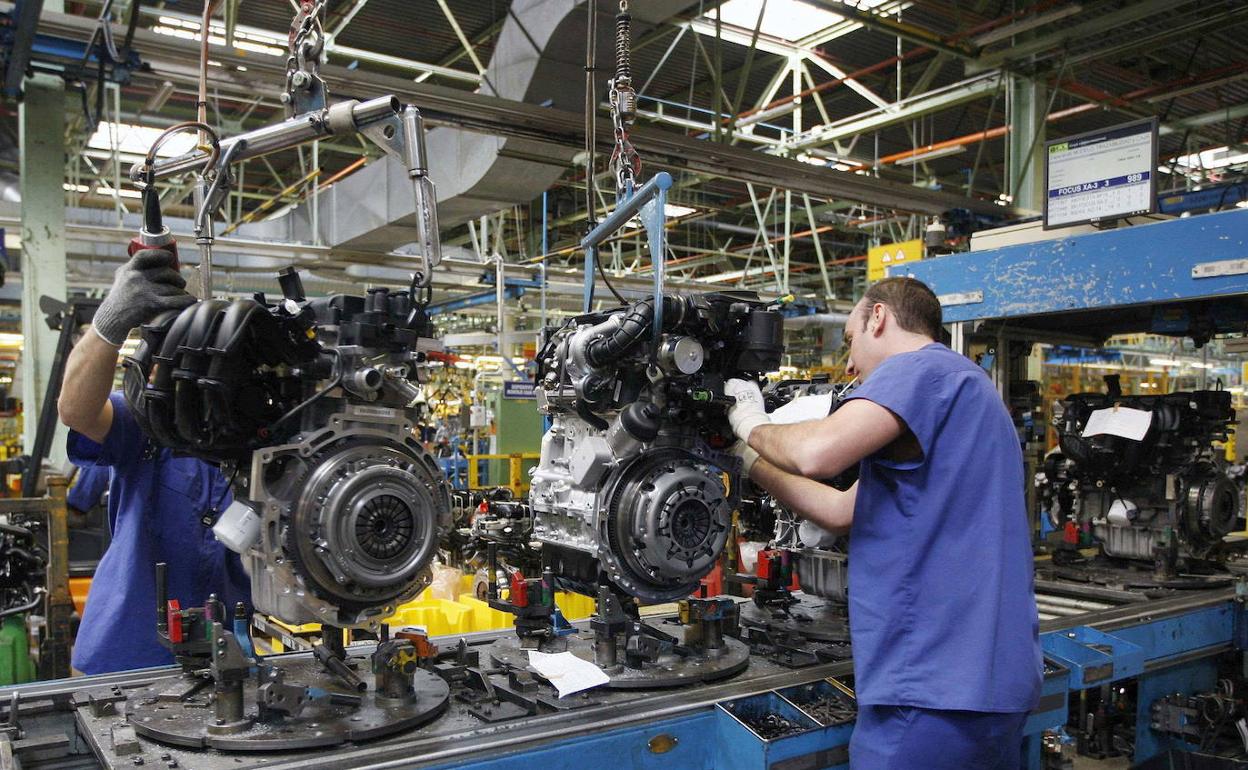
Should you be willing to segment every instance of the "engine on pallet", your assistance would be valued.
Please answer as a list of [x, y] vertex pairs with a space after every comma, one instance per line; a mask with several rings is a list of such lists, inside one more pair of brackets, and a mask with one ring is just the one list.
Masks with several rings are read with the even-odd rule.
[[[811, 522], [801, 520], [770, 494], [750, 481], [744, 482], [737, 524], [747, 538], [767, 541], [767, 548], [758, 553], [757, 562], [742, 565], [745, 574], [737, 574], [736, 581], [752, 585], [751, 602], [741, 606], [741, 637], [750, 643], [752, 650], [786, 666], [797, 667], [849, 657], [846, 538], [829, 533]], [[781, 380], [763, 388], [764, 406], [774, 421], [782, 423], [819, 418], [835, 412], [857, 383], [832, 383], [826, 376], [808, 380]], [[858, 480], [857, 465], [824, 482], [844, 492]], [[793, 593], [794, 575], [801, 592]]]
[[[1221, 451], [1213, 442], [1226, 440], [1235, 416], [1229, 391], [1204, 390], [1149, 396], [1123, 396], [1114, 379], [1109, 379], [1109, 392], [1072, 395], [1056, 406], [1053, 422], [1059, 436], [1059, 449], [1048, 456], [1040, 496], [1055, 529], [1061, 531], [1066, 546], [1079, 546], [1089, 533], [1108, 557], [1153, 561], [1158, 578], [1173, 578], [1180, 558], [1188, 562], [1217, 558], [1225, 536], [1234, 530], [1240, 510], [1239, 491], [1229, 476]], [[1133, 419], [1139, 432], [1133, 436], [1128, 426]]]
[[[551, 418], [529, 488], [534, 540], [541, 545], [542, 576], [526, 579], [518, 571], [488, 588], [488, 605], [515, 615], [516, 637], [493, 642], [489, 654], [497, 665], [524, 667], [529, 651], [566, 652], [593, 661], [607, 674], [610, 688], [669, 687], [730, 676], [748, 666], [749, 648], [731, 636], [739, 618], [730, 597], [690, 598], [716, 564], [730, 535], [732, 514], [741, 482], [739, 461], [726, 451], [735, 440], [726, 418], [725, 379], [755, 376], [778, 367], [783, 350], [783, 317], [751, 291], [647, 299], [623, 308], [577, 317], [547, 335], [538, 357], [536, 391], [539, 408]], [[595, 597], [598, 605], [587, 637], [567, 624], [554, 602], [556, 587]], [[649, 625], [640, 618], [638, 604], [681, 600], [675, 627]]]
[[233, 483], [236, 500], [213, 527], [219, 539], [241, 555], [250, 575], [255, 608], [291, 623], [320, 622], [338, 626], [373, 626], [429, 583], [429, 568], [441, 535], [450, 525], [449, 489], [436, 463], [416, 439], [413, 409], [426, 352], [436, 345], [423, 307], [410, 293], [371, 289], [366, 297], [341, 295], [308, 300], [296, 272], [286, 269], [280, 277], [283, 299], [204, 300], [143, 327], [141, 344], [125, 363], [125, 395], [140, 425], [159, 444], [218, 464]]
[[735, 441], [726, 420], [725, 379], [752, 376], [778, 368], [783, 349], [782, 316], [751, 292], [664, 297], [660, 307], [648, 299], [625, 308], [577, 317], [549, 336], [538, 358], [537, 394], [539, 407], [553, 421], [542, 442], [540, 461], [532, 477], [530, 500], [534, 515], [534, 534], [567, 589], [596, 596], [601, 576], [627, 594], [648, 603], [687, 597], [714, 565], [727, 540], [739, 478], [735, 459], [721, 451]]

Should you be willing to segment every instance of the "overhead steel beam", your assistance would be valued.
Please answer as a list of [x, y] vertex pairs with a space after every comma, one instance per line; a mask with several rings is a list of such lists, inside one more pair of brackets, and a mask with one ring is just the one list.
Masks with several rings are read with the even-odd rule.
[[1085, 6], [1076, 3], [1066, 6], [1062, 6], [1050, 11], [1033, 15], [977, 35], [970, 39], [978, 46], [986, 46], [1026, 32], [1034, 30], [1060, 20], [1083, 12]]
[[[327, 37], [326, 53], [347, 60], [364, 61], [398, 69], [419, 72], [425, 75], [435, 75], [450, 79], [480, 84], [480, 73], [458, 70], [444, 65], [418, 61], [413, 59], [383, 54], [338, 44], [336, 38], [369, 0], [359, 0], [346, 19]], [[171, 9], [144, 6], [139, 10], [142, 15], [155, 18], [168, 17], [198, 25], [203, 20], [197, 15]], [[246, 25], [236, 25], [236, 31], [273, 36], [284, 36], [284, 33]], [[262, 54], [239, 62], [249, 68]], [[214, 46], [213, 61], [220, 60], [215, 51], [222, 50]], [[197, 53], [191, 61], [199, 60]], [[8, 3], [0, 3], [1, 9]]]
[[792, 146], [803, 148], [827, 144], [860, 134], [874, 131], [969, 102], [990, 95], [998, 89], [1001, 81], [1001, 74], [993, 74], [966, 81], [913, 98], [909, 98], [881, 109], [868, 112], [810, 131], [806, 137], [798, 136]]
[[1221, 13], [1209, 15], [1202, 15], [1183, 24], [1168, 24], [1108, 47], [1098, 48], [1066, 59], [1066, 67], [1071, 67], [1141, 49], [1150, 48], [1154, 50], [1171, 40], [1182, 37], [1193, 37], [1213, 26], [1231, 26], [1248, 14], [1248, 5], [1241, 6], [1226, 9]]
[[939, 35], [930, 31], [869, 10], [865, 10], [838, 0], [806, 0], [809, 4], [823, 9], [860, 23], [866, 27], [887, 33], [940, 52], [944, 52], [963, 57], [975, 58], [979, 52], [979, 48], [964, 42], [947, 42]]
[[1194, 130], [1226, 121], [1237, 120], [1248, 116], [1248, 104], [1242, 104], [1221, 110], [1217, 110], [1177, 120], [1173, 120], [1159, 128], [1159, 135], [1165, 135], [1176, 133], [1181, 130]]
[[356, 16], [367, 4], [369, 0], [354, 0], [351, 6], [344, 15], [343, 14], [329, 33], [330, 39], [335, 38], [340, 35]]
[[[974, 65], [978, 70], [986, 70], [1002, 66], [1008, 62], [1024, 60], [1031, 56], [1062, 48], [1077, 40], [1093, 37], [1163, 12], [1175, 10], [1183, 6], [1192, 4], [1196, 0], [1137, 0], [1124, 4], [1121, 8], [1060, 30], [1012, 45], [1002, 50], [980, 55]], [[973, 71], [968, 65], [968, 72]]]
[[[961, 208], [1003, 217], [1010, 212], [992, 202], [846, 172], [839, 172], [730, 145], [716, 144], [661, 130], [637, 127], [630, 136], [639, 152], [653, 165], [805, 193], [814, 197], [851, 200], [878, 207], [930, 214]], [[325, 65], [321, 73], [336, 96], [366, 98], [389, 93], [420, 107], [429, 122], [571, 148], [582, 148], [584, 141], [583, 117], [579, 114], [370, 72], [363, 73], [335, 65]], [[242, 57], [229, 50], [214, 47], [213, 58], [224, 66], [209, 68], [212, 85], [224, 93], [253, 95], [275, 90], [284, 79], [284, 60], [261, 61], [261, 57]], [[134, 45], [153, 70], [138, 76], [159, 81], [186, 77], [186, 62], [197, 57], [195, 42], [138, 30]], [[88, 39], [96, 21], [78, 16], [45, 13], [39, 28], [42, 33], [79, 40]], [[613, 147], [613, 137], [604, 131], [599, 144], [607, 152]]]

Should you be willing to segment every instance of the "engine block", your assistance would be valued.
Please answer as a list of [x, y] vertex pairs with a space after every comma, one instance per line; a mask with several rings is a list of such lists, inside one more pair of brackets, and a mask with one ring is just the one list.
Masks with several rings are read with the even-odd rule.
[[[549, 335], [539, 356], [538, 405], [553, 420], [542, 441], [540, 461], [533, 474], [530, 501], [534, 516], [534, 536], [565, 587], [592, 596], [604, 581], [645, 602], [662, 602], [689, 595], [714, 565], [728, 537], [740, 481], [736, 459], [724, 451], [735, 441], [727, 424], [723, 382], [730, 377], [752, 377], [778, 367], [783, 349], [782, 316], [750, 292], [664, 298], [659, 314], [652, 299], [610, 312], [579, 316]], [[655, 316], [662, 314], [661, 331], [655, 334]]]
[[[1234, 530], [1240, 509], [1238, 489], [1227, 473], [1226, 463], [1214, 441], [1226, 439], [1234, 414], [1229, 391], [1207, 390], [1148, 396], [1123, 396], [1119, 394], [1077, 394], [1060, 403], [1053, 420], [1059, 435], [1059, 450], [1048, 456], [1040, 494], [1055, 529], [1090, 530], [1106, 555], [1124, 559], [1172, 562], [1178, 557], [1203, 559], [1212, 556], [1226, 535]], [[1124, 408], [1150, 412], [1148, 432], [1139, 440], [1117, 435], [1083, 435], [1096, 411]]]
[[373, 626], [426, 586], [440, 537], [451, 525], [450, 489], [435, 460], [416, 439], [418, 384], [427, 352], [435, 347], [423, 309], [407, 292], [370, 291], [367, 297], [342, 295], [306, 300], [297, 276], [290, 270], [282, 275], [284, 300], [271, 304], [260, 298], [234, 301], [206, 300], [145, 326], [139, 347], [126, 363], [126, 397], [138, 421], [158, 444], [217, 463], [232, 482], [235, 500], [213, 526], [218, 538], [241, 556], [251, 578], [254, 607], [290, 623], [320, 622], [338, 626]]

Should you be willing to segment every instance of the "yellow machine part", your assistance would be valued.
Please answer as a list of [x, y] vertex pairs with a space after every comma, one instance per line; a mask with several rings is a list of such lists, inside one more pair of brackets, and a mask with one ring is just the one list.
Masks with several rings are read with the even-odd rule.
[[[459, 596], [454, 600], [434, 597], [430, 589], [426, 589], [414, 600], [399, 607], [395, 614], [384, 621], [393, 627], [422, 626], [429, 636], [445, 636], [511, 628], [515, 619], [508, 613], [490, 608], [486, 602], [474, 597], [472, 591], [473, 575], [466, 575], [461, 578]], [[556, 603], [567, 620], [579, 620], [593, 616], [596, 606], [594, 598], [573, 593], [556, 592]], [[319, 634], [319, 624], [288, 625], [270, 618], [274, 625], [295, 636], [310, 636]]]
[[[508, 613], [490, 608], [486, 602], [472, 596], [472, 575], [461, 578], [461, 593], [454, 601], [433, 597], [429, 588], [413, 601], [401, 606], [395, 614], [385, 621], [393, 626], [423, 626], [431, 637], [512, 628], [514, 617]], [[589, 617], [595, 612], [595, 600], [590, 597], [559, 591], [556, 595], [556, 603], [567, 620], [577, 620]]]

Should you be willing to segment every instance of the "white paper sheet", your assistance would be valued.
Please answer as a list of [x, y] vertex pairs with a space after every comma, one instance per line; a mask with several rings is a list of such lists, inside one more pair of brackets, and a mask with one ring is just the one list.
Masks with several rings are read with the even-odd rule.
[[608, 676], [596, 665], [591, 662], [578, 658], [570, 652], [556, 653], [552, 654], [529, 650], [529, 662], [531, 667], [555, 686], [561, 697], [605, 684], [610, 681]]
[[831, 413], [832, 399], [831, 394], [796, 397], [770, 414], [771, 422], [775, 424], [792, 424], [826, 417]]
[[1112, 408], [1113, 407], [1093, 411], [1081, 435], [1085, 438], [1100, 435], [1112, 435], [1140, 441], [1145, 437], [1152, 421], [1152, 412], [1122, 407]]

